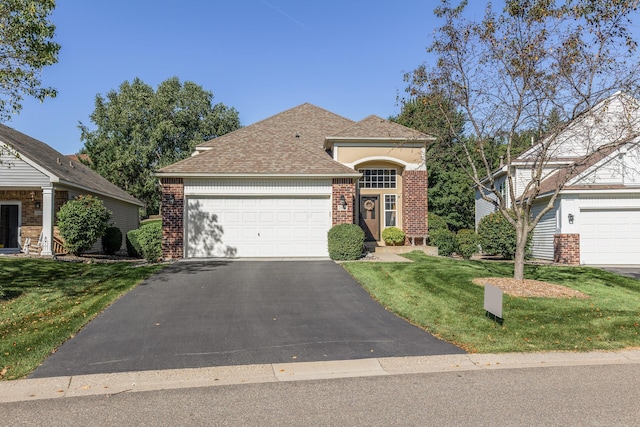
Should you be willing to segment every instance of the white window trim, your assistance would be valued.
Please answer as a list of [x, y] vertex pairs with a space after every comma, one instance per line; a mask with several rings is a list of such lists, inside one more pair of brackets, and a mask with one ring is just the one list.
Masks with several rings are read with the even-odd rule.
[[[382, 202], [384, 206], [383, 213], [384, 211], [383, 222], [383, 228], [391, 227], [393, 226], [398, 227], [398, 195], [394, 193], [383, 194], [383, 198]], [[395, 199], [395, 203], [396, 209], [394, 210], [387, 210], [386, 207], [386, 197], [389, 196], [393, 196]], [[386, 224], [387, 212], [395, 212], [395, 225], [389, 225], [389, 226]]]
[[[365, 168], [358, 168], [358, 172], [362, 173], [362, 177], [358, 181], [358, 185], [357, 183], [359, 189], [372, 190], [382, 190], [397, 189], [398, 179], [398, 168], [378, 167], [367, 167]], [[393, 187], [364, 187], [360, 186], [365, 182], [363, 180], [365, 176], [364, 170], [373, 170], [394, 171], [395, 182], [393, 182]]]

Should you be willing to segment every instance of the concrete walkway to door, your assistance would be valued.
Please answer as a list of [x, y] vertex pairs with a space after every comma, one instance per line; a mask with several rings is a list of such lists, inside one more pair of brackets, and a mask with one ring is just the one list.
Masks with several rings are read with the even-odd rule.
[[378, 304], [338, 265], [331, 261], [215, 261], [201, 262], [185, 261], [172, 264], [121, 298], [53, 354], [32, 374], [31, 378], [134, 371], [259, 364], [452, 354], [463, 354], [463, 350], [438, 339], [387, 311]]

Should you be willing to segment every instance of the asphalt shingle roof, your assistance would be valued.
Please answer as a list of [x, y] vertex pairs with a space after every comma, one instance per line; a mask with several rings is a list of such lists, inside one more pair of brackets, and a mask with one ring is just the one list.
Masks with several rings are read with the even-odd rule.
[[432, 140], [434, 138], [426, 134], [393, 122], [386, 120], [374, 115], [370, 115], [364, 119], [342, 130], [336, 134], [328, 135], [328, 137], [349, 138], [382, 138], [397, 139], [420, 140]]
[[0, 123], [0, 140], [16, 151], [21, 156], [34, 162], [53, 176], [57, 177], [62, 184], [86, 190], [135, 204], [143, 207], [143, 203], [84, 165], [67, 157], [46, 144]]
[[330, 175], [355, 174], [354, 170], [333, 160], [323, 149], [327, 137], [351, 136], [357, 138], [388, 138], [429, 139], [426, 135], [372, 115], [358, 123], [313, 105], [305, 103], [244, 128], [235, 131], [204, 143], [199, 146], [201, 153], [158, 170], [158, 175], [204, 174], [303, 175], [307, 174]]

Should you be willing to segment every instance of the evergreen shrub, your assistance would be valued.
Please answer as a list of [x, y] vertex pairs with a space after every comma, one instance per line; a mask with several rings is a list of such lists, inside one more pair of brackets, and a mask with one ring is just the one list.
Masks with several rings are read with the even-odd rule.
[[390, 246], [397, 246], [404, 245], [406, 237], [404, 231], [396, 227], [388, 227], [383, 230], [381, 235], [382, 239], [385, 243], [385, 245]]
[[479, 248], [480, 238], [478, 234], [474, 230], [468, 229], [462, 229], [457, 232], [456, 237], [457, 253], [465, 259], [470, 259], [473, 254], [477, 252]]
[[358, 260], [362, 255], [362, 250], [365, 238], [365, 234], [361, 227], [355, 224], [338, 224], [331, 228], [328, 233], [328, 246], [330, 258], [334, 260]]
[[108, 255], [113, 255], [117, 253], [120, 249], [122, 245], [122, 233], [120, 229], [114, 226], [110, 226], [106, 228], [105, 233], [102, 237], [102, 244], [103, 252]]

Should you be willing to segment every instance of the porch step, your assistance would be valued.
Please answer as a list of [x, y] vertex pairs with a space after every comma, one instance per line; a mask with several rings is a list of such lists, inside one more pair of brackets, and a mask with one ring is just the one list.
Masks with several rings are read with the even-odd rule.
[[414, 246], [410, 245], [398, 246], [385, 246], [383, 242], [365, 242], [365, 247], [368, 253], [393, 253], [397, 254], [406, 253], [416, 250], [422, 251], [426, 254], [432, 256], [438, 256], [438, 248], [433, 246], [428, 246], [418, 245]]

